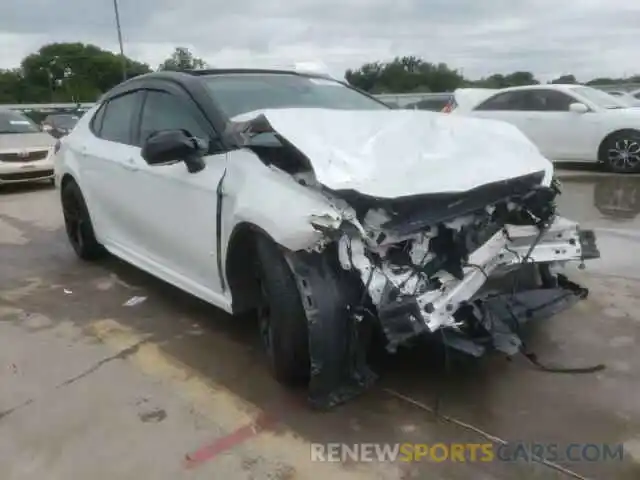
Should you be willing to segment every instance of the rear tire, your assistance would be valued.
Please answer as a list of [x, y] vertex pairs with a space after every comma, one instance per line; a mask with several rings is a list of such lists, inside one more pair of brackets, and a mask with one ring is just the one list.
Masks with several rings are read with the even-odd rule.
[[89, 261], [96, 260], [104, 256], [106, 252], [103, 246], [97, 241], [89, 213], [83, 196], [79, 187], [75, 181], [70, 181], [65, 183], [61, 190], [61, 197], [65, 227], [69, 241], [75, 252], [79, 258]]
[[261, 290], [261, 304], [259, 308], [259, 318], [261, 338], [274, 376], [279, 382], [289, 386], [302, 384], [309, 381], [310, 367], [307, 321], [301, 298], [293, 273], [280, 248], [270, 240], [262, 236], [257, 238], [258, 278]]
[[640, 172], [640, 132], [636, 131], [620, 132], [606, 139], [601, 148], [600, 153], [600, 160], [607, 170], [616, 173], [635, 173]]

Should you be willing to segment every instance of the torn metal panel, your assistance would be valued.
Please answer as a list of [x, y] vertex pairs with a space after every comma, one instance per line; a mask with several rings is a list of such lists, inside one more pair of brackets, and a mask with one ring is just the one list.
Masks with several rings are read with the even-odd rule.
[[[300, 159], [305, 158], [320, 184], [335, 191], [352, 190], [375, 198], [392, 199], [415, 195], [447, 193], [463, 193], [485, 185], [542, 172], [543, 185], [549, 185], [553, 172], [553, 166], [517, 128], [505, 123], [463, 117], [447, 116], [425, 111], [383, 109], [379, 110], [339, 110], [316, 108], [280, 108], [250, 112], [234, 118], [225, 133], [230, 144], [246, 147], [276, 140], [296, 151]], [[449, 167], [455, 161], [456, 168]]]
[[[539, 234], [537, 227], [507, 225], [469, 255], [467, 259], [460, 259], [462, 276], [457, 278], [454, 274], [438, 269], [428, 279], [422, 274], [429, 263], [436, 262], [439, 266], [444, 263], [429, 252], [429, 241], [433, 242], [437, 235], [417, 237], [409, 246], [408, 265], [391, 264], [384, 255], [379, 255], [379, 261], [374, 261], [372, 253], [368, 253], [364, 241], [352, 233], [344, 233], [339, 242], [339, 256], [341, 264], [346, 269], [355, 268], [360, 274], [361, 282], [365, 285], [374, 304], [380, 308], [385, 289], [395, 289], [397, 298], [390, 300], [397, 304], [415, 304], [415, 313], [429, 331], [434, 331], [443, 326], [455, 326], [454, 312], [477, 293], [490, 275], [517, 266], [528, 254], [528, 261], [538, 263], [576, 261], [582, 258], [580, 236], [577, 224], [559, 216], [538, 240], [533, 249], [531, 247]], [[416, 261], [421, 256], [423, 263]], [[415, 268], [423, 268], [419, 273]]]
[[310, 364], [309, 401], [312, 406], [319, 409], [327, 409], [344, 402], [363, 392], [374, 383], [377, 377], [366, 364], [366, 355], [367, 337], [370, 333], [370, 319], [366, 319], [355, 307], [359, 302], [361, 291], [349, 273], [334, 265], [335, 256], [319, 253], [299, 252], [288, 254], [287, 259], [296, 279], [306, 314], [308, 327]]

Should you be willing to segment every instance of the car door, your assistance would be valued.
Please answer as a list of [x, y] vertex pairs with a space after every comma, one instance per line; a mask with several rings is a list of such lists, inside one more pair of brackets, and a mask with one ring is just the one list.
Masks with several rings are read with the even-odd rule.
[[527, 113], [525, 109], [526, 93], [519, 90], [500, 92], [488, 98], [473, 109], [470, 113], [472, 116], [499, 120], [507, 122], [519, 128], [525, 135], [530, 136], [527, 130]]
[[125, 187], [128, 177], [136, 167], [134, 160], [139, 153], [139, 148], [135, 143], [133, 135], [134, 119], [138, 116], [143, 96], [141, 89], [112, 98], [101, 106], [94, 116], [90, 124], [91, 133], [82, 137], [82, 142], [77, 149], [82, 188], [88, 199], [93, 221], [102, 242], [109, 246], [120, 248], [131, 244], [127, 233], [134, 222], [125, 199], [127, 194]]
[[570, 111], [569, 106], [573, 103], [583, 103], [568, 93], [553, 89], [531, 89], [526, 101], [527, 117], [527, 130], [531, 138], [545, 156], [553, 160], [584, 161], [594, 156], [592, 144], [588, 139], [595, 138], [598, 132], [599, 115], [592, 111], [580, 113]]
[[128, 226], [128, 236], [133, 254], [162, 276], [193, 291], [199, 291], [205, 296], [221, 292], [221, 283], [216, 260], [217, 245], [216, 232], [216, 221], [217, 188], [223, 176], [226, 165], [226, 153], [220, 148], [217, 134], [208, 120], [190, 97], [177, 86], [167, 84], [165, 89], [147, 89], [143, 103], [136, 143], [141, 146], [152, 133], [167, 130], [181, 129], [196, 137], [209, 140], [211, 146], [210, 155], [205, 156], [206, 168], [198, 173], [189, 173], [184, 163], [180, 162], [153, 166], [146, 163], [137, 147], [135, 154], [136, 171], [129, 173], [122, 185], [123, 201], [127, 204], [128, 216], [133, 220]]

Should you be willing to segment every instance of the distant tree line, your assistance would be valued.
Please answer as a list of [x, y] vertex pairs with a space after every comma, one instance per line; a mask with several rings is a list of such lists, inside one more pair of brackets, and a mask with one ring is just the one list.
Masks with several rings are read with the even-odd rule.
[[[105, 92], [122, 81], [124, 69], [127, 78], [150, 72], [154, 69], [148, 65], [89, 44], [77, 43], [53, 43], [44, 46], [36, 52], [25, 57], [18, 68], [0, 71], [0, 103], [43, 103], [92, 102]], [[391, 61], [367, 63], [356, 69], [346, 71], [345, 77], [353, 85], [371, 93], [408, 93], [453, 91], [457, 88], [469, 86], [495, 88], [540, 83], [531, 72], [519, 71], [508, 74], [496, 74], [477, 80], [471, 80], [464, 77], [460, 71], [451, 68], [445, 63], [431, 63], [414, 56], [398, 57]], [[176, 70], [203, 68], [207, 66], [203, 60], [196, 57], [186, 47], [177, 47], [169, 58], [155, 68], [155, 70]], [[627, 78], [598, 78], [587, 81], [586, 85], [640, 83], [640, 74]], [[555, 79], [550, 83], [579, 83], [574, 75], [568, 74]]]
[[[539, 84], [541, 83], [532, 72], [524, 71], [518, 71], [507, 74], [497, 73], [484, 78], [474, 80], [465, 78], [461, 72], [451, 68], [445, 63], [431, 63], [414, 56], [397, 57], [389, 62], [379, 62], [367, 63], [354, 70], [349, 69], [346, 73], [346, 78], [351, 84], [371, 93], [408, 93], [449, 92], [462, 87], [499, 88]], [[628, 78], [597, 78], [589, 80], [584, 84], [593, 86], [632, 83], [640, 83], [640, 75], [635, 75]], [[573, 74], [565, 74], [548, 83], [556, 83], [575, 84], [580, 83]]]
[[[36, 52], [24, 58], [18, 68], [7, 70], [0, 69], [0, 104], [15, 103], [46, 103], [93, 102], [102, 94], [123, 80], [123, 70], [128, 78], [153, 71], [149, 65], [113, 53], [90, 44], [74, 43], [53, 43], [44, 46]], [[155, 70], [175, 70], [206, 67], [205, 61], [194, 56], [187, 48], [179, 47]]]

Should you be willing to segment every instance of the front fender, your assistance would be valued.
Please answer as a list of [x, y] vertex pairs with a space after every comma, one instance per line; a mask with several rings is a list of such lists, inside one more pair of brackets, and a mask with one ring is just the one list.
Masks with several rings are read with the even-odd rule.
[[235, 231], [242, 226], [249, 225], [270, 237], [274, 242], [291, 251], [308, 250], [314, 248], [323, 238], [323, 234], [312, 226], [311, 220], [314, 216], [340, 219], [340, 211], [320, 192], [299, 184], [286, 172], [267, 166], [250, 150], [239, 150], [229, 153], [226, 174], [220, 185], [218, 200], [218, 210], [220, 218], [220, 253], [221, 265], [225, 265], [230, 242]]

